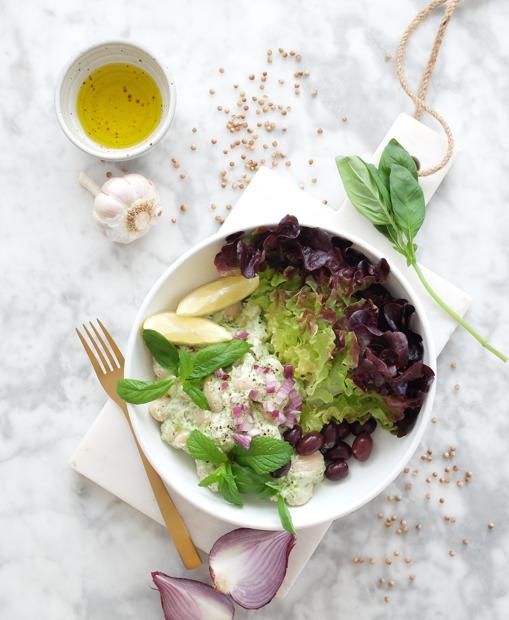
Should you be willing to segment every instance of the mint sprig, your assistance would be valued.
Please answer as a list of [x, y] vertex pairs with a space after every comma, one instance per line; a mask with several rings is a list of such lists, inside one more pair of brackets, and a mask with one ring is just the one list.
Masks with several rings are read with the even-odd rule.
[[[251, 345], [243, 340], [235, 339], [231, 341], [206, 346], [194, 353], [185, 348], [177, 348], [159, 333], [153, 330], [143, 330], [142, 336], [145, 344], [156, 361], [164, 368], [168, 370], [177, 377], [183, 387], [184, 391], [199, 408], [206, 410], [211, 409], [201, 387], [201, 380], [208, 376], [220, 368], [228, 367], [250, 350]], [[163, 390], [163, 383], [159, 381], [148, 382], [129, 379], [121, 379], [117, 385], [117, 392], [122, 399], [133, 404], [140, 404], [150, 402], [165, 395], [174, 382], [173, 378], [167, 390]]]
[[[214, 471], [199, 482], [199, 486], [207, 487], [217, 482], [219, 493], [229, 502], [238, 506], [242, 506], [240, 495], [255, 495], [262, 499], [267, 499], [278, 494], [278, 510], [283, 528], [290, 532], [295, 534], [289, 510], [281, 493], [281, 483], [270, 476], [270, 471], [277, 469], [288, 462], [293, 454], [293, 450], [287, 442], [269, 437], [256, 437], [252, 439], [250, 448], [246, 450], [236, 446], [226, 455], [213, 441], [198, 430], [194, 430], [188, 439], [187, 446], [189, 452], [196, 459], [219, 465]], [[275, 468], [268, 463], [276, 463]]]
[[415, 161], [396, 139], [391, 139], [383, 151], [378, 168], [365, 162], [358, 156], [336, 158], [336, 163], [346, 192], [354, 207], [390, 240], [395, 250], [404, 256], [409, 267], [413, 268], [426, 291], [445, 312], [468, 332], [484, 347], [504, 362], [508, 360], [507, 356], [493, 347], [468, 323], [444, 301], [440, 297], [426, 279], [417, 262], [416, 255], [417, 246], [414, 240], [423, 223], [425, 216], [425, 206], [424, 195], [417, 179], [417, 169]]

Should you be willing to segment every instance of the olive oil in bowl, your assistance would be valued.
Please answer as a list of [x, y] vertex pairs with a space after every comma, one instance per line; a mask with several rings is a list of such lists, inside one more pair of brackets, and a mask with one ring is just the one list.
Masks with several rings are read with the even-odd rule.
[[140, 144], [150, 136], [158, 126], [162, 116], [163, 106], [161, 94], [155, 80], [145, 71], [134, 64], [122, 63], [104, 64], [91, 72], [80, 87], [76, 103], [78, 118], [83, 129], [91, 139], [103, 147], [120, 149]]

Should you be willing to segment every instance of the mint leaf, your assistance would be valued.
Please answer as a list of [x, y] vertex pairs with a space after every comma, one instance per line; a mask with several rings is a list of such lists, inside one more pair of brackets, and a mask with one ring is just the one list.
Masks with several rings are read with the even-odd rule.
[[292, 458], [293, 450], [289, 443], [285, 441], [270, 437], [257, 436], [252, 439], [249, 449], [242, 448], [241, 446], [235, 446], [229, 453], [235, 460], [238, 464], [249, 467], [257, 473], [262, 474], [269, 473], [278, 469], [287, 463]]
[[187, 440], [187, 448], [189, 452], [194, 459], [208, 462], [219, 465], [228, 461], [227, 457], [222, 450], [215, 445], [214, 441], [199, 431], [197, 430], [193, 430]]
[[120, 379], [117, 384], [117, 394], [126, 402], [134, 404], [141, 404], [153, 401], [166, 395], [169, 390], [174, 383], [174, 379], [169, 379], [157, 381], [146, 381], [131, 379]]
[[201, 389], [195, 385], [187, 381], [183, 382], [183, 391], [188, 395], [197, 406], [204, 410], [210, 410], [209, 404], [205, 395]]
[[280, 493], [278, 496], [278, 510], [281, 522], [284, 529], [290, 533], [295, 535], [296, 533], [288, 507], [284, 498]]
[[227, 501], [230, 503], [240, 507], [243, 505], [236, 483], [230, 464], [226, 464], [224, 473], [219, 481], [219, 492], [223, 497]]
[[192, 356], [190, 352], [182, 348], [178, 350], [179, 362], [179, 377], [183, 382], [191, 375], [194, 365]]
[[225, 473], [225, 465], [223, 464], [217, 467], [213, 472], [204, 478], [199, 482], [199, 486], [203, 487], [207, 487], [215, 483], [217, 483], [221, 480]]
[[422, 225], [425, 214], [425, 204], [423, 192], [418, 182], [406, 168], [397, 164], [393, 164], [390, 173], [390, 192], [395, 222], [398, 227], [405, 235], [408, 241], [412, 241]]
[[148, 330], [143, 330], [142, 335], [144, 341], [151, 354], [162, 367], [170, 370], [176, 375], [179, 362], [179, 355], [176, 347], [157, 331], [146, 329]]
[[236, 339], [227, 342], [210, 345], [201, 349], [195, 353], [193, 357], [194, 367], [191, 376], [194, 379], [202, 378], [210, 375], [220, 368], [224, 368], [230, 365], [251, 349], [251, 345], [243, 340]]
[[382, 177], [387, 188], [389, 188], [389, 180], [391, 168], [395, 163], [407, 169], [417, 181], [417, 167], [415, 161], [412, 157], [397, 140], [391, 139], [384, 149], [379, 162], [378, 169]]
[[271, 482], [271, 477], [267, 474], [258, 474], [249, 468], [241, 466], [237, 463], [231, 465], [233, 474], [235, 478], [238, 489], [241, 494], [252, 494], [259, 495], [263, 494], [265, 495], [270, 492], [269, 496], [275, 494], [276, 490], [272, 489], [266, 485]]

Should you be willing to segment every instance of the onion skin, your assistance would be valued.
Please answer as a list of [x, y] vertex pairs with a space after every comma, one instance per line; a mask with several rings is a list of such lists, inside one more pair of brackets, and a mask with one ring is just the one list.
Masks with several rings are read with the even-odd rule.
[[270, 531], [239, 528], [228, 533], [216, 541], [209, 554], [209, 570], [214, 587], [220, 592], [228, 595], [238, 604], [246, 609], [259, 609], [270, 603], [281, 586], [287, 571], [289, 556], [295, 544], [295, 536], [285, 531]]
[[233, 620], [235, 612], [234, 606], [230, 599], [222, 593], [218, 592], [208, 585], [194, 580], [182, 578], [175, 578], [158, 571], [151, 572], [153, 581], [160, 593], [161, 603], [163, 609], [165, 620]]

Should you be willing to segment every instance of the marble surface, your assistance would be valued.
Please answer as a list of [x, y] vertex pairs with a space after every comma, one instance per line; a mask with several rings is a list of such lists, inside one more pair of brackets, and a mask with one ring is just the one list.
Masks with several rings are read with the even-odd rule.
[[[277, 139], [294, 164], [283, 170], [310, 191], [338, 206], [341, 190], [313, 184], [306, 157], [371, 151], [400, 110], [412, 111], [398, 87], [386, 52], [393, 52], [402, 29], [424, 3], [416, 0], [339, 2], [176, 2], [168, 3], [111, 1], [27, 2], [21, 12], [17, 2], [5, 0], [0, 7], [0, 47], [3, 61], [0, 136], [4, 218], [0, 227], [1, 285], [0, 436], [0, 608], [5, 619], [96, 620], [162, 617], [157, 594], [150, 589], [149, 570], [158, 569], [176, 575], [183, 573], [162, 528], [71, 471], [66, 462], [104, 401], [72, 330], [79, 322], [99, 315], [123, 342], [137, 307], [151, 282], [182, 251], [217, 228], [215, 213], [224, 216], [240, 190], [221, 190], [217, 177], [226, 162], [218, 146], [232, 141], [217, 105], [235, 107], [233, 83], [249, 86], [248, 74], [268, 70], [267, 92], [277, 101], [292, 106], [285, 135], [278, 128], [260, 141]], [[407, 475], [363, 509], [335, 523], [289, 596], [256, 614], [259, 619], [413, 618], [498, 620], [509, 616], [507, 565], [509, 547], [506, 449], [507, 417], [507, 368], [485, 352], [464, 332], [457, 332], [441, 356], [435, 414], [439, 421], [430, 427]], [[455, 282], [475, 298], [468, 318], [502, 348], [509, 351], [508, 320], [507, 182], [508, 86], [504, 71], [509, 49], [505, 28], [509, 8], [502, 0], [463, 3], [451, 24], [430, 90], [431, 100], [449, 120], [462, 152], [434, 200], [420, 238], [421, 262]], [[98, 41], [122, 37], [149, 45], [165, 59], [177, 82], [178, 100], [176, 121], [161, 146], [129, 169], [149, 174], [159, 186], [165, 213], [152, 235], [128, 247], [112, 245], [97, 232], [91, 218], [91, 200], [74, 180], [82, 168], [100, 181], [108, 170], [119, 173], [119, 168], [91, 160], [66, 141], [53, 116], [53, 88], [63, 62], [81, 48]], [[302, 68], [312, 71], [297, 99], [293, 93], [293, 72], [301, 66], [278, 60], [267, 67], [264, 50], [281, 46], [303, 54]], [[411, 47], [409, 69], [414, 79], [428, 52], [437, 21], [424, 27]], [[378, 514], [398, 516], [398, 523], [387, 529]], [[471, 469], [472, 480], [460, 488], [454, 482]], [[451, 462], [441, 456], [450, 444], [458, 448]], [[408, 534], [395, 533], [400, 519], [407, 520]], [[418, 459], [428, 447], [433, 448], [433, 462]], [[182, 162], [178, 172], [171, 167], [171, 156]], [[449, 477], [451, 484], [440, 484], [438, 477]], [[279, 92], [278, 77], [287, 80]], [[238, 610], [237, 619], [252, 615]]]

